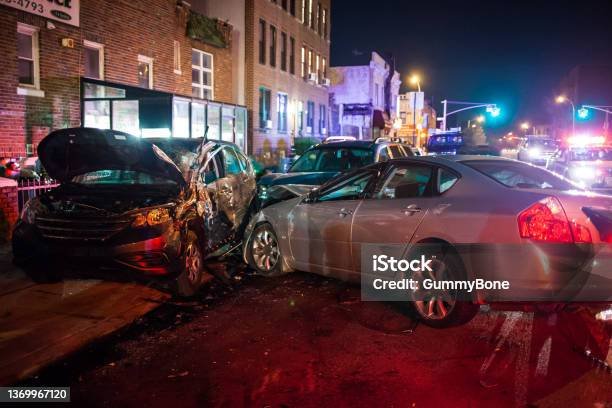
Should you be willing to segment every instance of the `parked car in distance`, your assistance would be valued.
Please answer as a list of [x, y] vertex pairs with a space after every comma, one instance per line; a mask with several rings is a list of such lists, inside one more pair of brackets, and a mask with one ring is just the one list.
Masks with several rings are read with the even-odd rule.
[[552, 156], [547, 160], [546, 168], [569, 179], [590, 190], [600, 191], [608, 194], [612, 193], [612, 146], [608, 145], [600, 145], [584, 146], [568, 146], [562, 147]]
[[545, 166], [548, 159], [556, 152], [559, 147], [559, 143], [555, 140], [549, 137], [537, 136], [528, 136], [526, 140], [519, 148], [517, 155], [518, 160], [540, 166]]
[[381, 140], [377, 141], [336, 141], [318, 144], [305, 151], [292, 165], [286, 173], [274, 173], [263, 176], [258, 182], [260, 199], [266, 200], [269, 188], [282, 185], [301, 185], [316, 186], [324, 183], [340, 173], [356, 169], [370, 164], [395, 158], [407, 157], [413, 155], [409, 147], [396, 142]]
[[431, 292], [422, 289], [405, 291], [420, 319], [433, 327], [446, 327], [465, 323], [474, 317], [480, 303], [494, 303], [542, 301], [565, 302], [582, 289], [591, 272], [595, 248], [610, 237], [609, 221], [592, 223], [590, 210], [612, 209], [612, 198], [578, 189], [575, 185], [544, 169], [513, 160], [489, 156], [424, 156], [394, 160], [375, 164], [341, 175], [311, 193], [268, 206], [252, 218], [245, 235], [244, 258], [259, 274], [272, 276], [297, 270], [358, 282], [363, 278], [362, 249], [364, 245], [386, 246], [400, 244], [403, 254], [411, 254], [422, 245], [436, 244], [428, 256], [436, 260], [432, 279], [459, 281], [479, 279], [510, 280], [512, 290], [497, 292], [482, 290], [461, 297], [462, 291], [446, 290]]
[[61, 183], [59, 187], [27, 202], [15, 227], [12, 240], [15, 261], [35, 280], [57, 279], [49, 265], [57, 263], [74, 262], [133, 273], [138, 276], [173, 279], [173, 288], [179, 295], [190, 296], [196, 292], [206, 277], [204, 264], [208, 259], [225, 253], [240, 243], [248, 212], [256, 193], [254, 173], [249, 161], [235, 144], [201, 139], [142, 139], [119, 131], [84, 128], [55, 130], [39, 143], [38, 154], [48, 175]]
[[500, 149], [496, 148], [495, 146], [489, 145], [463, 145], [458, 149], [457, 154], [460, 155], [480, 155], [497, 156], [501, 155]]

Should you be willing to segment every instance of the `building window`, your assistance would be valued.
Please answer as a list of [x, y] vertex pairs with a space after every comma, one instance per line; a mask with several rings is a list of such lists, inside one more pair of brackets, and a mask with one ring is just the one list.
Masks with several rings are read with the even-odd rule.
[[317, 81], [319, 81], [321, 77], [320, 74], [320, 56], [317, 54], [315, 58], [316, 63], [315, 64], [315, 72], [317, 77]]
[[261, 64], [265, 64], [266, 62], [266, 24], [264, 20], [260, 19], [259, 24], [259, 63]]
[[177, 98], [174, 97], [172, 107], [172, 137], [179, 138], [190, 138], [190, 102], [191, 101]]
[[318, 3], [317, 5], [316, 20], [315, 31], [320, 34], [321, 34], [322, 28], [321, 23], [322, 15], [322, 10], [321, 3]]
[[314, 129], [314, 113], [315, 105], [313, 101], [308, 101], [307, 103], [306, 122], [307, 130], [306, 128], [307, 133], [312, 134]]
[[323, 57], [322, 60], [322, 67], [321, 69], [322, 73], [322, 77], [323, 79], [327, 78], [327, 62], [325, 57]]
[[149, 57], [141, 55], [138, 55], [138, 83], [140, 87], [146, 88], [153, 89], [153, 59]]
[[315, 24], [313, 16], [313, 2], [312, 0], [308, 0], [308, 24], [310, 28], [314, 30]]
[[279, 132], [287, 132], [287, 112], [288, 98], [287, 94], [281, 93], [277, 93], [277, 127]]
[[326, 134], [327, 131], [326, 126], [326, 105], [321, 104], [319, 107], [319, 133], [322, 135]]
[[288, 7], [288, 0], [281, 0], [281, 5], [283, 9], [283, 10], [287, 11]]
[[213, 65], [213, 55], [196, 49], [192, 49], [192, 96], [202, 99], [214, 99], [213, 84], [214, 84]]
[[260, 128], [263, 129], [271, 128], [271, 114], [270, 110], [271, 96], [271, 90], [261, 87], [259, 89], [259, 116]]
[[281, 57], [280, 66], [281, 70], [286, 71], [287, 71], [287, 34], [283, 32], [281, 34], [281, 52], [280, 59]]
[[304, 46], [302, 46], [301, 49], [301, 76], [304, 78], [306, 78], [306, 50]]
[[301, 21], [303, 24], [307, 24], [306, 19], [306, 1], [308, 0], [301, 0]]
[[104, 79], [104, 45], [85, 40], [84, 43], [83, 57], [84, 61], [84, 76], [88, 78], [100, 79]]
[[289, 67], [289, 71], [291, 75], [295, 74], [295, 39], [292, 37], [290, 37], [290, 46]]
[[296, 0], [289, 0], [289, 11], [291, 15], [295, 17], [296, 13]]
[[313, 72], [313, 51], [309, 49], [308, 52], [308, 59], [307, 74], [309, 77], [309, 74]]
[[180, 42], [175, 40], [174, 39], [173, 46], [173, 61], [174, 73], [179, 74], [181, 74], [181, 51]]
[[275, 68], [276, 64], [276, 40], [277, 34], [276, 27], [275, 27], [271, 25], [270, 28], [270, 57], [269, 55], [270, 62], [270, 66]]
[[323, 25], [322, 30], [323, 28], [323, 32], [322, 34], [324, 39], [327, 39], [328, 35], [328, 22], [327, 9], [325, 8], [323, 8], [322, 15]]
[[18, 72], [19, 84], [37, 89], [40, 89], [39, 60], [38, 28], [19, 23], [17, 31], [17, 45], [18, 67]]
[[299, 135], [302, 135], [304, 127], [304, 122], [303, 118], [304, 110], [304, 106], [302, 100], [298, 102], [297, 122], [297, 126]]

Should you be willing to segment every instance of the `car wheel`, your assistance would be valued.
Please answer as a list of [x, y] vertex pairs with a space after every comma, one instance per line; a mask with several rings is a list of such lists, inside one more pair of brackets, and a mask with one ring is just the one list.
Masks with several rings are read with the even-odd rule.
[[249, 265], [260, 274], [266, 276], [279, 276], [282, 272], [282, 258], [277, 237], [272, 226], [268, 223], [257, 225], [250, 237], [248, 245], [248, 257]]
[[181, 259], [182, 269], [175, 282], [175, 292], [178, 296], [185, 297], [191, 297], [195, 295], [201, 287], [204, 273], [203, 269], [204, 259], [199, 240], [197, 236], [193, 231], [188, 232], [184, 251]]
[[466, 280], [466, 274], [460, 258], [449, 248], [442, 247], [439, 249], [422, 251], [419, 255], [424, 254], [427, 259], [432, 259], [431, 266], [432, 271], [420, 272], [414, 276], [419, 282], [419, 289], [412, 292], [412, 306], [418, 317], [423, 323], [431, 327], [442, 328], [457, 326], [467, 323], [475, 316], [479, 309], [479, 305], [465, 299], [469, 298], [468, 294], [455, 290], [429, 290], [422, 288], [422, 279], [431, 279], [435, 281], [443, 280], [447, 281]]

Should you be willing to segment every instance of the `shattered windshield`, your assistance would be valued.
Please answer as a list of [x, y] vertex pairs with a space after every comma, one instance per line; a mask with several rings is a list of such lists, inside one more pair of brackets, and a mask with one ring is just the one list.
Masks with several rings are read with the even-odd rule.
[[96, 185], [145, 185], [150, 186], [154, 185], [169, 186], [175, 186], [178, 184], [171, 180], [155, 176], [142, 172], [127, 170], [98, 170], [73, 177], [72, 182], [79, 184], [95, 186]]

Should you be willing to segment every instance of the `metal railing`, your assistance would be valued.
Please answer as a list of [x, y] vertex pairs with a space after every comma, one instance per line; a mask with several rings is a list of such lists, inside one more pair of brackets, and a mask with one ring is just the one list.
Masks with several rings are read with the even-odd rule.
[[52, 179], [22, 179], [18, 181], [18, 186], [17, 190], [19, 213], [23, 209], [24, 205], [32, 198], [40, 195], [43, 193], [51, 190], [59, 185], [56, 180]]

